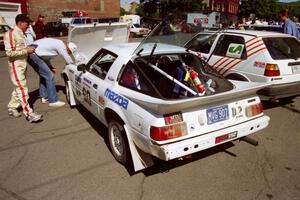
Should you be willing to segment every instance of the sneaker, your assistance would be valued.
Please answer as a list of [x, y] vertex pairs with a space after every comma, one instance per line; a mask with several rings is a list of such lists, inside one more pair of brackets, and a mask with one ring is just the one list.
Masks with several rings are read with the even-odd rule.
[[8, 108], [8, 115], [11, 116], [16, 117], [16, 118], [21, 116], [21, 113], [16, 109], [18, 108]]
[[48, 102], [49, 101], [45, 98], [41, 98], [42, 105], [43, 104], [44, 104]]
[[50, 108], [51, 107], [61, 107], [65, 105], [65, 102], [61, 101], [55, 101], [57, 102], [49, 103]]
[[42, 115], [37, 113], [32, 113], [26, 117], [27, 121], [30, 121], [28, 122], [33, 123], [38, 122], [42, 120]]

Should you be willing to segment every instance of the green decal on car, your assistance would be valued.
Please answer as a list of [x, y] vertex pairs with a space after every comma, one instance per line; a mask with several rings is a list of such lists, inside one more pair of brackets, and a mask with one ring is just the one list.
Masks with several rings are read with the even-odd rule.
[[232, 43], [230, 44], [229, 45], [226, 55], [227, 57], [240, 58], [241, 58], [242, 52], [243, 54], [244, 46], [245, 45], [241, 44]]

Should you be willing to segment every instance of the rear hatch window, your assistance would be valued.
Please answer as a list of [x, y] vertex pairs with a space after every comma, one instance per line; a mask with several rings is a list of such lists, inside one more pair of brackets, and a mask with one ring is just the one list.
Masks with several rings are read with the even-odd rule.
[[263, 40], [271, 56], [274, 60], [293, 59], [299, 59], [300, 57], [300, 43], [297, 39], [290, 37], [277, 37], [275, 38], [263, 38]]

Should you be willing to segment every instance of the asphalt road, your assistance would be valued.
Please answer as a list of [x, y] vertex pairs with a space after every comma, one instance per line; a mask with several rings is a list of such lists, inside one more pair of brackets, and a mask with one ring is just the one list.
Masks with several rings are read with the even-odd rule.
[[[18, 118], [10, 118], [7, 114], [7, 106], [12, 88], [7, 69], [7, 59], [1, 51], [0, 56], [0, 151], [0, 200], [96, 200], [101, 199], [118, 200], [122, 199], [139, 200], [159, 199], [164, 200], [202, 199], [207, 200], [255, 200], [300, 200], [300, 97], [274, 105], [265, 104], [265, 113], [272, 118], [269, 127], [251, 136], [259, 142], [259, 146], [254, 147], [244, 142], [233, 142], [194, 155], [189, 159], [170, 162], [160, 162], [155, 166], [135, 174], [129, 174], [126, 168], [115, 161], [107, 146], [107, 129], [82, 107], [72, 109], [67, 106], [60, 108], [51, 108], [37, 100], [38, 76], [29, 66], [28, 71], [28, 82], [31, 100], [35, 110], [44, 115], [44, 121], [37, 124], [29, 124], [24, 117]], [[56, 77], [58, 93], [61, 100], [65, 100], [64, 91], [64, 84], [58, 74]], [[61, 70], [63, 66], [63, 60], [59, 58], [54, 60], [54, 66]]]

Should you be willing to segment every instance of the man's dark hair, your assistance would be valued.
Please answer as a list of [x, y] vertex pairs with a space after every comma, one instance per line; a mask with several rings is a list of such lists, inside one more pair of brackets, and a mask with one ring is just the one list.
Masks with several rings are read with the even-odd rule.
[[15, 19], [16, 24], [19, 22], [25, 22], [29, 23], [30, 21], [29, 17], [27, 15], [23, 14], [18, 14]]
[[281, 10], [280, 14], [281, 16], [285, 16], [288, 17], [288, 10], [286, 9], [282, 9], [284, 10]]

